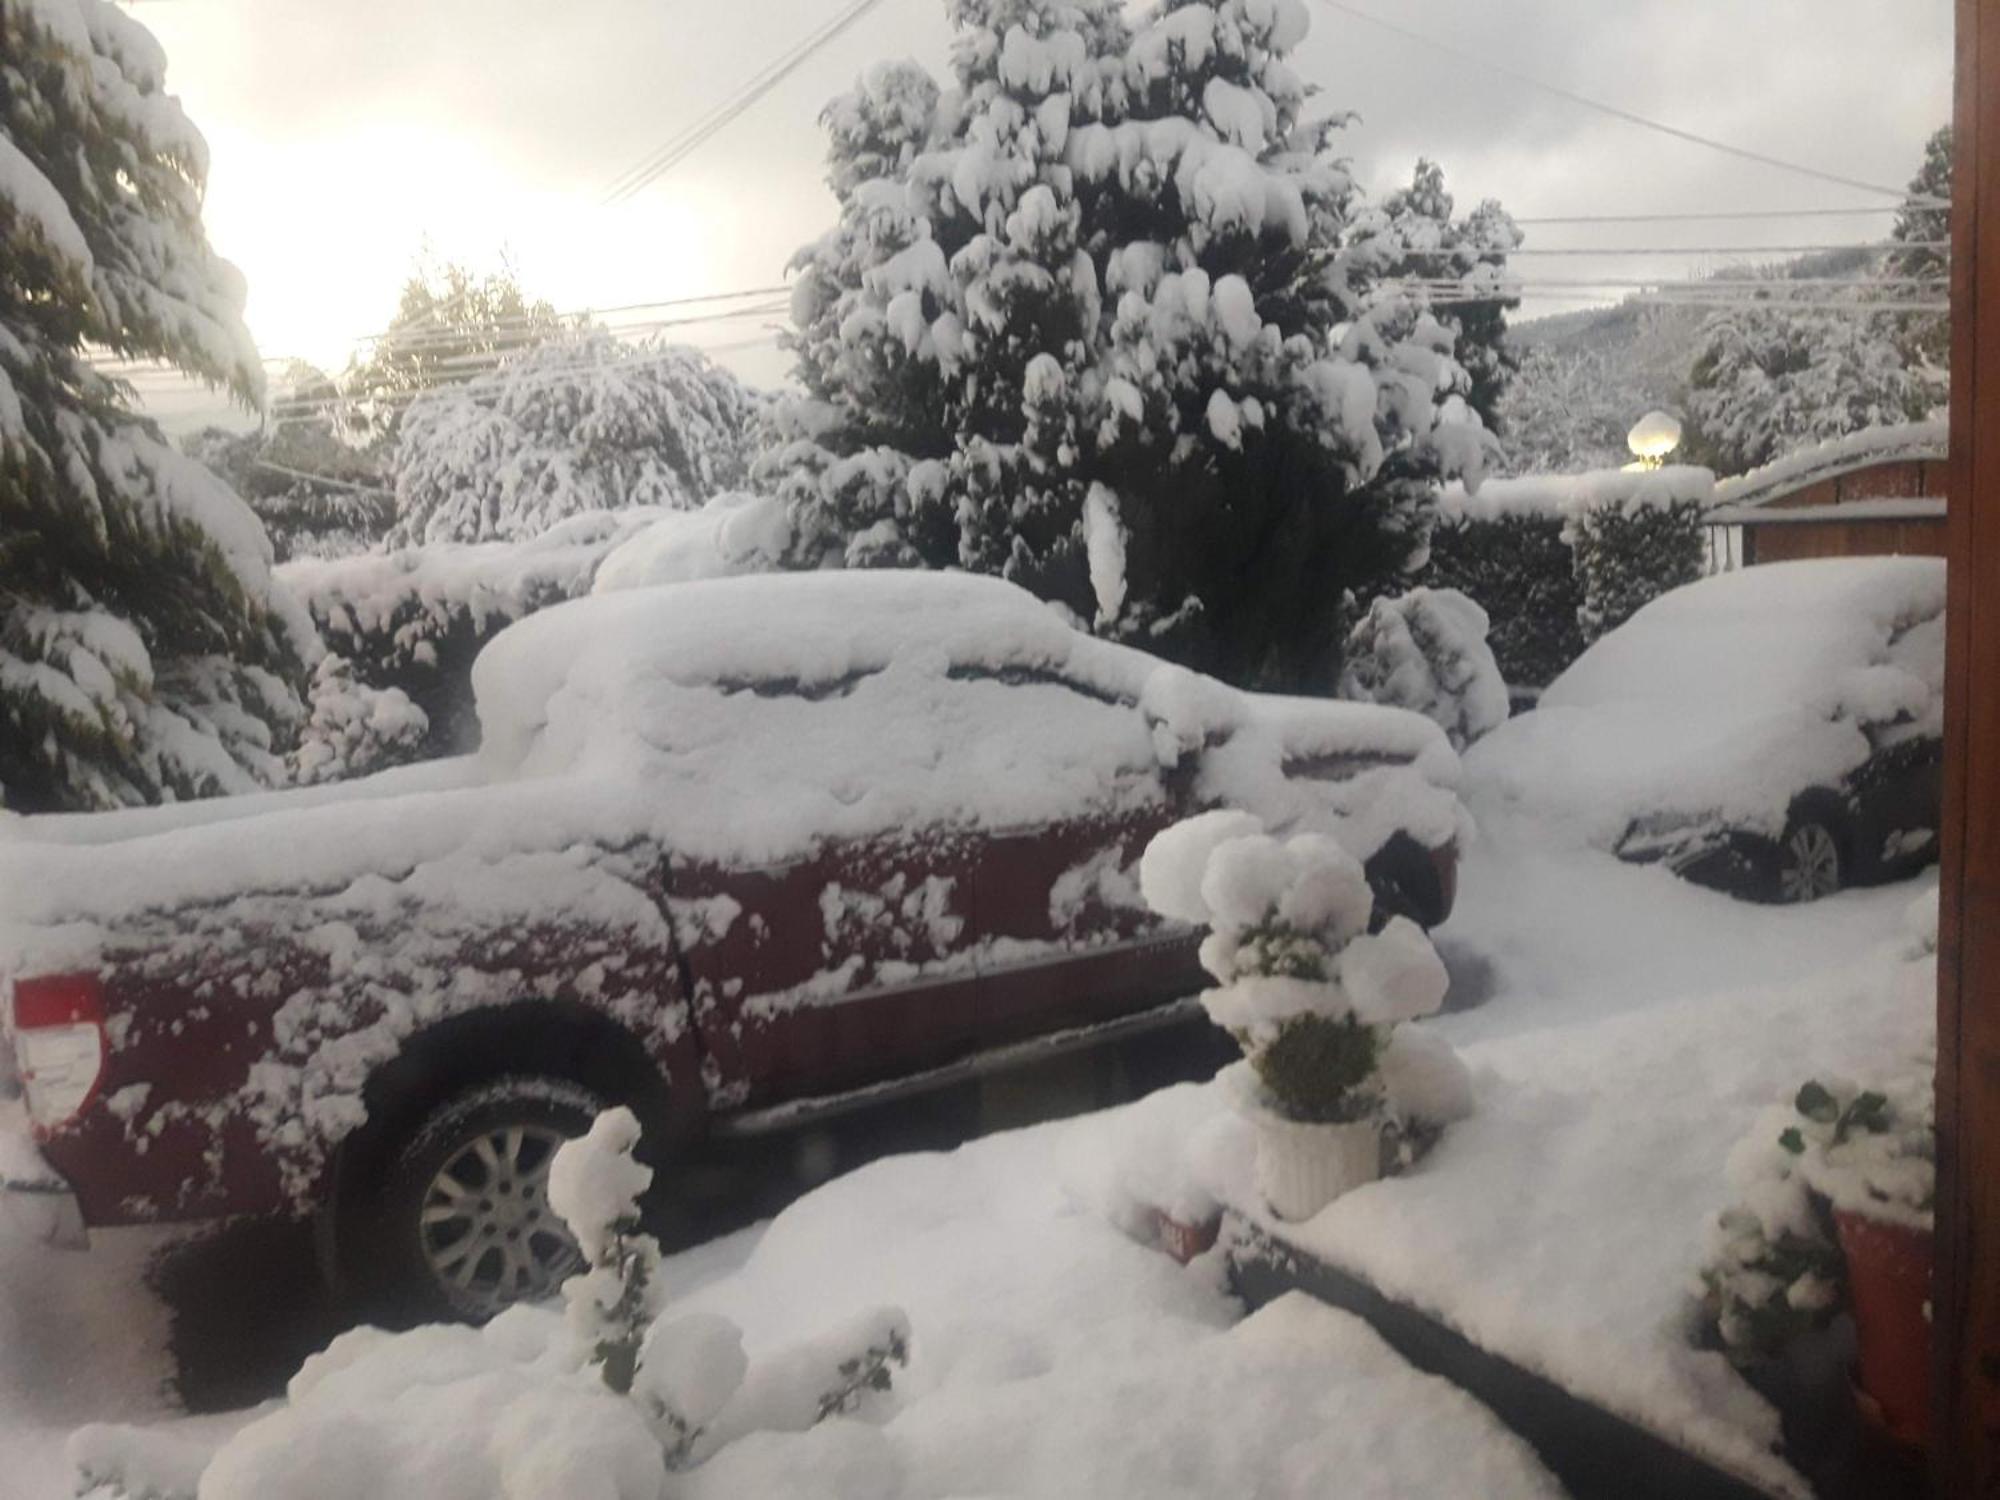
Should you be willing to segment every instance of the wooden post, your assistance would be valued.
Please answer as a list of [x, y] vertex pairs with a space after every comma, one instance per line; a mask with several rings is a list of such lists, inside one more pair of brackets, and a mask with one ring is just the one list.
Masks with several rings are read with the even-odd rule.
[[1937, 1253], [1933, 1302], [1936, 1369], [1934, 1476], [1940, 1495], [1989, 1499], [2000, 1495], [2000, 0], [1958, 0], [1951, 290], [1953, 319], [1948, 551], [1949, 563], [1939, 988]]

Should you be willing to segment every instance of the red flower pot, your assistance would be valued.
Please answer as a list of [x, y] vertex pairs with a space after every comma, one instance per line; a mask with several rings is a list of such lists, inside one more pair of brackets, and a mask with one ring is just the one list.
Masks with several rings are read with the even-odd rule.
[[1863, 1412], [1897, 1442], [1920, 1447], [1927, 1442], [1931, 1395], [1931, 1327], [1928, 1315], [1933, 1254], [1932, 1232], [1887, 1223], [1845, 1210], [1833, 1214], [1848, 1273], [1851, 1306], [1858, 1337], [1858, 1387]]
[[1221, 1214], [1217, 1213], [1204, 1219], [1190, 1223], [1175, 1218], [1164, 1211], [1155, 1209], [1152, 1214], [1155, 1241], [1163, 1251], [1184, 1266], [1214, 1246], [1219, 1236]]

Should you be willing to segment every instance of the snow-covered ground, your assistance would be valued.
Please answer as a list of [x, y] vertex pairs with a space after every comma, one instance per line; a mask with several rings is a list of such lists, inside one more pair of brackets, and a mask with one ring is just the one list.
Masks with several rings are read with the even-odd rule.
[[[1316, 1492], [1330, 1473], [1386, 1494], [1554, 1494], [1532, 1457], [1464, 1397], [1408, 1370], [1355, 1321], [1296, 1299], [1242, 1322], [1209, 1260], [1184, 1269], [1130, 1237], [1133, 1197], [1185, 1192], [1178, 1152], [1210, 1180], [1240, 1178], [1241, 1153], [1214, 1090], [1183, 1086], [1132, 1108], [991, 1137], [954, 1152], [889, 1158], [822, 1187], [765, 1226], [670, 1260], [665, 1274], [677, 1308], [722, 1313], [741, 1326], [752, 1358], [889, 1302], [910, 1315], [912, 1359], [891, 1394], [857, 1417], [741, 1441], [683, 1480], [686, 1495], [1215, 1494]], [[1440, 935], [1457, 991], [1437, 1021], [1474, 1070], [1480, 1108], [1413, 1175], [1351, 1193], [1303, 1232], [1313, 1244], [1519, 1359], [1779, 1487], [1790, 1475], [1763, 1451], [1775, 1420], [1720, 1363], [1682, 1348], [1677, 1324], [1708, 1216], [1723, 1201], [1722, 1159], [1756, 1112], [1817, 1068], [1856, 1073], [1913, 1047], [1922, 1022], [1893, 957], [1916, 882], [1791, 909], [1749, 906], [1554, 839], [1539, 826], [1478, 802], [1485, 830], [1465, 859], [1458, 912]], [[162, 1311], [138, 1283], [147, 1237], [110, 1237], [88, 1257], [41, 1251], [0, 1226], [0, 1467], [25, 1500], [67, 1495], [63, 1432], [82, 1421], [168, 1417]], [[236, 1424], [213, 1417], [183, 1427], [208, 1442]]]

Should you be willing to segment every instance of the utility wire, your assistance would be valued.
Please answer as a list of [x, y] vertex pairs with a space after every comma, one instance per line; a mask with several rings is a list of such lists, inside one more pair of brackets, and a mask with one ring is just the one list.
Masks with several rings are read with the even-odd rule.
[[1319, 0], [1325, 8], [1376, 27], [1473, 66], [1484, 69], [1560, 99], [1640, 127], [1731, 156], [1820, 181], [1933, 207], [1939, 200], [1912, 197], [1903, 189], [1869, 182], [1797, 163], [1712, 138], [1614, 106], [1555, 84], [1530, 73], [1455, 46], [1340, 0]]
[[476, 330], [425, 329], [421, 330], [388, 329], [360, 336], [351, 341], [356, 345], [389, 342], [399, 349], [423, 346], [426, 341], [447, 342], [473, 337], [491, 330], [505, 330], [546, 325], [550, 320], [561, 323], [611, 317], [615, 315], [787, 294], [790, 286], [781, 284], [719, 293], [709, 293], [645, 302], [544, 313], [511, 314], [480, 325]]
[[[1902, 212], [1900, 204], [1833, 208], [1779, 209], [1703, 212], [1676, 212], [1572, 215], [1510, 216], [1516, 225], [1533, 226], [1741, 221], [1868, 216]], [[1948, 204], [1939, 201], [1926, 207], [1949, 208]]]
[[812, 57], [880, 4], [882, 0], [857, 0], [762, 69], [733, 94], [615, 180], [602, 200], [606, 205], [627, 201], [659, 178], [758, 101]]
[[[405, 406], [426, 395], [463, 388], [483, 379], [482, 374], [412, 390], [392, 392], [384, 395], [331, 398], [311, 398], [273, 403], [269, 411], [272, 417], [291, 417], [354, 409], [359, 406], [388, 407]], [[521, 375], [508, 385], [513, 392], [561, 385], [573, 381], [579, 372], [575, 370], [558, 370], [535, 375]], [[679, 362], [684, 349], [668, 353], [625, 360], [605, 368], [618, 372], [660, 367]]]
[[1877, 253], [1899, 250], [1923, 250], [1948, 251], [1951, 241], [1891, 241], [1864, 243], [1836, 243], [1776, 245], [1720, 245], [1592, 248], [1588, 247], [1521, 247], [1506, 252], [1506, 258], [1591, 256], [1624, 257], [1639, 255], [1792, 255], [1841, 251], [1861, 251]]

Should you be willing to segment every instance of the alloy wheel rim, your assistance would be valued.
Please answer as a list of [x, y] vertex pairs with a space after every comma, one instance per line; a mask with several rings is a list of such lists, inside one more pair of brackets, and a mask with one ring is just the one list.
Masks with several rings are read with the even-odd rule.
[[555, 1294], [564, 1279], [583, 1268], [582, 1256], [565, 1225], [547, 1204], [547, 1175], [555, 1153], [567, 1138], [549, 1127], [512, 1125], [480, 1133], [451, 1154], [429, 1183], [419, 1213], [419, 1235], [426, 1264], [440, 1289], [455, 1307], [474, 1316], [487, 1316], [517, 1302], [540, 1300]]
[[1783, 894], [1791, 901], [1805, 901], [1833, 894], [1839, 887], [1839, 851], [1829, 831], [1817, 823], [1807, 823], [1794, 830], [1787, 840], [1787, 862], [1782, 876]]

